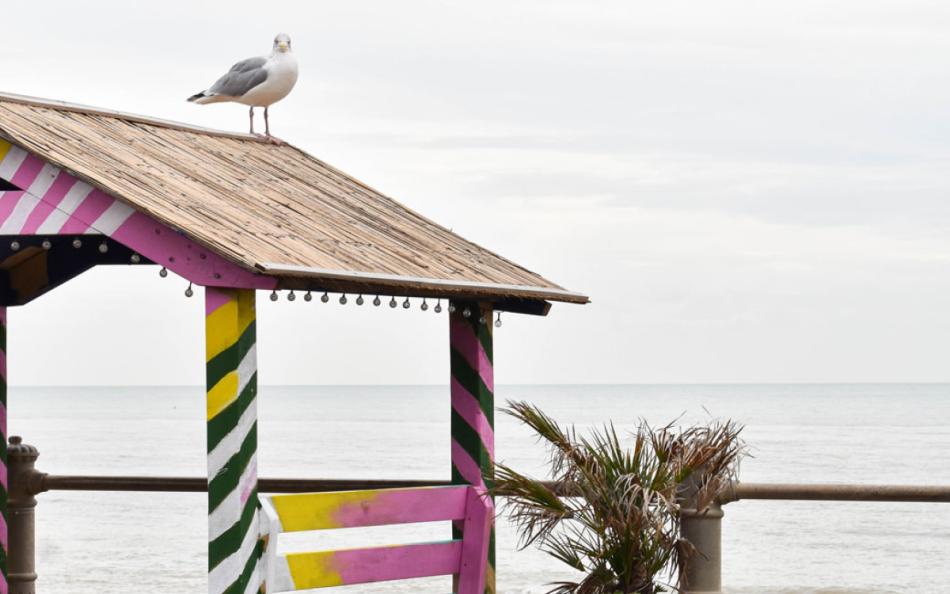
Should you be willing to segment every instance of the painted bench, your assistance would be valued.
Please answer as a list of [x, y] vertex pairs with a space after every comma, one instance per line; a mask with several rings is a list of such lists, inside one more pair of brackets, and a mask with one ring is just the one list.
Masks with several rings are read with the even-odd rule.
[[[492, 502], [482, 488], [454, 486], [261, 496], [261, 529], [264, 542], [263, 562], [264, 586], [262, 590], [266, 594], [335, 586], [455, 574], [458, 594], [484, 594], [490, 531], [494, 510]], [[452, 520], [463, 524], [463, 539], [449, 541], [327, 551], [277, 554], [278, 540], [281, 533]]]

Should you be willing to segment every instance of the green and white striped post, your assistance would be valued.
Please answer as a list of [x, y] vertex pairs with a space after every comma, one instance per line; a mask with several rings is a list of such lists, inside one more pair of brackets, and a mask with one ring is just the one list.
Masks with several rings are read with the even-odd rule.
[[255, 291], [243, 289], [221, 289], [208, 287], [205, 294], [206, 316], [207, 426], [209, 527], [209, 594], [249, 594], [258, 592], [261, 583], [260, 570], [261, 544], [259, 540], [259, 508], [257, 496], [257, 420], [256, 405], [257, 385]]
[[[451, 388], [451, 442], [452, 482], [456, 484], [469, 484], [485, 488], [484, 477], [490, 473], [494, 457], [494, 391], [492, 309], [487, 304], [465, 303], [452, 303], [450, 307]], [[485, 592], [491, 594], [495, 593], [495, 529], [492, 523], [490, 537]], [[453, 538], [461, 538], [461, 524], [456, 524], [453, 529]]]

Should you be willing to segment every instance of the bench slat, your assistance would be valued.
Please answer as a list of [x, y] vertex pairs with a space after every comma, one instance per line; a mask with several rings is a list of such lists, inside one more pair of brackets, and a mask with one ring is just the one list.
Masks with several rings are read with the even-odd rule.
[[458, 571], [462, 549], [462, 540], [437, 543], [428, 543], [309, 553], [291, 553], [285, 557], [294, 586], [297, 590], [453, 574]]
[[434, 487], [278, 495], [269, 497], [277, 514], [283, 532], [289, 532], [396, 524], [462, 519], [465, 515], [467, 486], [452, 487]]

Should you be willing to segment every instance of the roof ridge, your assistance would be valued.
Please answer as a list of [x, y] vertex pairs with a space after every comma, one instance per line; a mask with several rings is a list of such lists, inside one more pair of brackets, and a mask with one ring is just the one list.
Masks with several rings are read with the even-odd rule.
[[149, 116], [124, 112], [69, 102], [11, 93], [0, 91], [0, 102], [7, 102], [86, 114], [104, 116], [131, 122], [184, 131], [193, 132], [209, 136], [224, 137], [256, 142], [268, 142], [264, 138], [250, 134], [214, 129], [186, 123]]

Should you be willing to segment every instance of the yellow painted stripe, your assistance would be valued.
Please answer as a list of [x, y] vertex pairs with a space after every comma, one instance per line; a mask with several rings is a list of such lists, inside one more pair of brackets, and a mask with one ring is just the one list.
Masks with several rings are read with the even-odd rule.
[[272, 502], [277, 513], [284, 531], [288, 532], [339, 528], [343, 527], [336, 517], [337, 512], [346, 505], [361, 505], [368, 504], [378, 497], [380, 491], [369, 490], [363, 491], [316, 493], [285, 495], [276, 495], [272, 497]]
[[238, 290], [239, 317], [238, 322], [239, 329], [238, 336], [242, 335], [247, 328], [256, 318], [255, 301], [255, 290]]
[[298, 590], [345, 585], [343, 579], [334, 566], [334, 551], [311, 553], [291, 553], [286, 556], [289, 570], [296, 589]]
[[238, 299], [229, 301], [206, 317], [206, 361], [209, 361], [238, 341], [241, 336], [247, 328], [255, 319], [255, 312], [253, 304], [253, 291], [238, 291]]
[[0, 162], [2, 162], [11, 148], [12, 146], [10, 143], [0, 139]]
[[237, 371], [231, 371], [226, 375], [212, 388], [208, 391], [207, 398], [207, 419], [210, 420], [216, 416], [230, 404], [236, 400], [238, 396], [239, 378]]
[[236, 342], [241, 334], [236, 332], [235, 322], [238, 311], [238, 305], [236, 300], [231, 300], [207, 316], [206, 321], [206, 361], [209, 361]]

